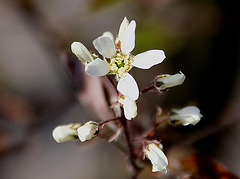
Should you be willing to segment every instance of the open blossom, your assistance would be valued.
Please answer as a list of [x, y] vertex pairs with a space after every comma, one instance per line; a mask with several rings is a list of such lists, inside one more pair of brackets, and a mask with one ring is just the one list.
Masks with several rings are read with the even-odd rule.
[[83, 142], [87, 140], [91, 140], [93, 138], [97, 136], [99, 130], [98, 125], [96, 122], [90, 121], [86, 123], [77, 129], [78, 136], [81, 142]]
[[52, 135], [56, 142], [59, 143], [65, 142], [65, 141], [77, 139], [78, 137], [77, 129], [81, 126], [79, 123], [72, 123], [70, 124], [58, 126], [53, 130]]
[[167, 170], [166, 168], [168, 164], [168, 160], [164, 153], [163, 154], [162, 148], [162, 144], [158, 145], [155, 143], [149, 143], [144, 150], [144, 152], [148, 159], [151, 161], [152, 165], [152, 172], [159, 172], [163, 170], [163, 171], [167, 172]]
[[170, 123], [174, 125], [183, 125], [185, 126], [190, 124], [195, 125], [200, 121], [201, 117], [203, 117], [201, 113], [200, 115], [200, 111], [197, 107], [193, 106], [190, 106], [183, 108], [179, 110], [175, 109], [173, 109], [170, 115]]
[[158, 75], [155, 79], [155, 88], [159, 90], [160, 91], [162, 91], [175, 86], [181, 85], [184, 81], [186, 77], [185, 76], [181, 71], [179, 74], [171, 75], [166, 74], [162, 75]]
[[130, 24], [126, 17], [125, 17], [120, 26], [118, 35], [114, 41], [113, 35], [109, 32], [106, 32], [101, 36], [94, 40], [93, 44], [97, 51], [102, 55], [102, 59], [96, 55], [90, 53], [84, 45], [79, 42], [73, 42], [71, 46], [72, 51], [79, 59], [85, 66], [85, 70], [88, 75], [95, 76], [103, 76], [109, 74], [115, 74], [118, 80], [117, 88], [119, 92], [129, 99], [133, 101], [138, 100], [139, 92], [137, 84], [134, 78], [128, 73], [132, 68], [133, 66], [139, 68], [144, 69], [148, 69], [155, 65], [159, 64], [165, 59], [165, 55], [164, 51], [160, 50], [150, 50], [139, 54], [135, 56], [131, 53], [135, 46], [135, 35], [136, 23], [133, 19]]

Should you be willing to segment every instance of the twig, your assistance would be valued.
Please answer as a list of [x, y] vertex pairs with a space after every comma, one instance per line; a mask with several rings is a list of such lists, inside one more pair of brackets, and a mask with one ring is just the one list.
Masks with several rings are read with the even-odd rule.
[[107, 141], [110, 143], [112, 142], [120, 135], [122, 127], [122, 123], [121, 123], [114, 135]]
[[126, 139], [128, 150], [128, 160], [132, 167], [134, 171], [132, 178], [132, 179], [136, 179], [139, 174], [141, 170], [141, 168], [137, 166], [135, 162], [134, 147], [131, 141], [130, 133], [129, 132], [128, 121], [124, 116], [123, 118], [122, 116], [121, 121], [123, 125], [123, 129]]
[[104, 122], [99, 122], [98, 124], [99, 126], [104, 125], [109, 122], [119, 120], [122, 118], [118, 117], [116, 118], [115, 118], [103, 121]]
[[149, 86], [151, 87], [146, 88], [140, 92], [140, 95], [144, 94], [144, 93], [148, 92], [156, 87], [154, 86]]

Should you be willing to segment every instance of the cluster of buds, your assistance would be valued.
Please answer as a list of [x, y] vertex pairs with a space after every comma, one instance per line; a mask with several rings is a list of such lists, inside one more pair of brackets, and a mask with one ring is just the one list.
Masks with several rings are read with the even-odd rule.
[[99, 129], [98, 125], [96, 122], [90, 121], [81, 126], [79, 123], [73, 123], [65, 125], [58, 126], [53, 130], [52, 135], [56, 142], [60, 143], [65, 142], [71, 140], [80, 139], [81, 142], [83, 142], [87, 140], [91, 140], [93, 138], [97, 136]]
[[[125, 135], [127, 136], [130, 129], [126, 127], [127, 120], [131, 120], [137, 116], [137, 101], [140, 95], [153, 89], [157, 89], [160, 93], [168, 89], [182, 84], [186, 77], [182, 72], [172, 75], [166, 74], [158, 75], [151, 84], [153, 85], [140, 92], [137, 83], [133, 77], [129, 72], [134, 67], [142, 69], [148, 69], [155, 65], [162, 63], [166, 57], [163, 50], [149, 50], [135, 56], [131, 53], [135, 46], [135, 35], [136, 23], [133, 19], [130, 23], [125, 16], [120, 26], [118, 34], [115, 39], [111, 32], [105, 32], [93, 41], [93, 45], [98, 52], [97, 54], [91, 52], [80, 42], [73, 42], [71, 45], [71, 50], [85, 67], [86, 74], [93, 76], [100, 76], [111, 75], [115, 77], [116, 86], [114, 83], [118, 97], [117, 103], [121, 106], [123, 112], [122, 112], [121, 116], [116, 116], [116, 118], [98, 123], [90, 121], [81, 126], [79, 123], [70, 124], [56, 127], [53, 131], [52, 135], [56, 142], [60, 143], [65, 141], [78, 139], [82, 142], [90, 140], [98, 135], [99, 131], [99, 126], [111, 121], [120, 120], [121, 125], [120, 125], [119, 129], [123, 126], [125, 127]], [[141, 140], [145, 142], [142, 152], [150, 161], [152, 165], [152, 172], [158, 172], [163, 171], [167, 172], [168, 160], [164, 153], [162, 144], [158, 141], [151, 141], [147, 140], [147, 136], [140, 136]], [[199, 109], [194, 106], [189, 106], [182, 109], [173, 109], [168, 118], [170, 124], [175, 125], [181, 125], [185, 126], [190, 124], [194, 125], [198, 123], [202, 116]], [[127, 143], [131, 143], [129, 136], [125, 138], [130, 140]], [[117, 129], [117, 133], [122, 130]], [[130, 147], [129, 151], [133, 153]], [[128, 146], [133, 146], [130, 144]]]

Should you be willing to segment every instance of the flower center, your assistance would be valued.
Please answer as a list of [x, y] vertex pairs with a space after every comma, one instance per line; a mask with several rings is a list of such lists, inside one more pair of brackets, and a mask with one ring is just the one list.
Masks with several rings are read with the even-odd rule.
[[121, 78], [123, 75], [124, 74], [130, 71], [132, 67], [132, 61], [133, 55], [129, 54], [125, 55], [120, 52], [117, 52], [115, 57], [111, 58], [108, 60], [107, 60], [110, 65], [110, 74], [116, 74], [118, 78]]

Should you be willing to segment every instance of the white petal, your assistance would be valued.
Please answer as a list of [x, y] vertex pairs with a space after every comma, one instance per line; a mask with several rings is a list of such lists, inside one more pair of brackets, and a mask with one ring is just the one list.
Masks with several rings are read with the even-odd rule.
[[93, 76], [103, 76], [107, 74], [110, 70], [108, 63], [104, 61], [99, 58], [96, 59], [86, 65], [85, 70], [88, 75]]
[[133, 19], [128, 26], [120, 40], [121, 42], [121, 50], [123, 53], [124, 54], [128, 54], [134, 49], [135, 45], [135, 35], [136, 23]]
[[118, 36], [120, 41], [122, 41], [123, 36], [129, 24], [129, 22], [125, 16], [120, 26]]
[[93, 58], [88, 50], [82, 43], [78, 42], [73, 42], [71, 45], [71, 49], [72, 51], [78, 58], [82, 63], [90, 62], [94, 59]]
[[123, 106], [124, 110], [124, 114], [126, 118], [126, 119], [131, 120], [131, 119], [136, 117], [137, 113], [137, 107], [136, 102], [127, 98], [126, 99], [125, 97]]
[[111, 58], [112, 57], [116, 54], [115, 44], [114, 43], [111, 39], [111, 38], [105, 36], [101, 36], [99, 37], [93, 41], [94, 48], [95, 47], [98, 51], [99, 53], [105, 57]]
[[114, 43], [114, 37], [112, 33], [108, 31], [106, 32], [105, 32], [101, 35], [107, 37], [109, 37]]
[[126, 73], [119, 81], [117, 85], [117, 90], [120, 92], [126, 97], [134, 101], [138, 99], [139, 95], [139, 91], [138, 86], [135, 80], [130, 74]]
[[144, 52], [137, 55], [133, 58], [133, 62], [132, 65], [139, 68], [144, 69], [148, 69], [155, 65], [160, 63], [166, 58], [165, 54], [163, 50], [151, 50]]
[[188, 106], [179, 110], [174, 110], [179, 114], [177, 115], [184, 116], [195, 115], [199, 115], [200, 113], [200, 112], [199, 108], [198, 108], [194, 106]]

